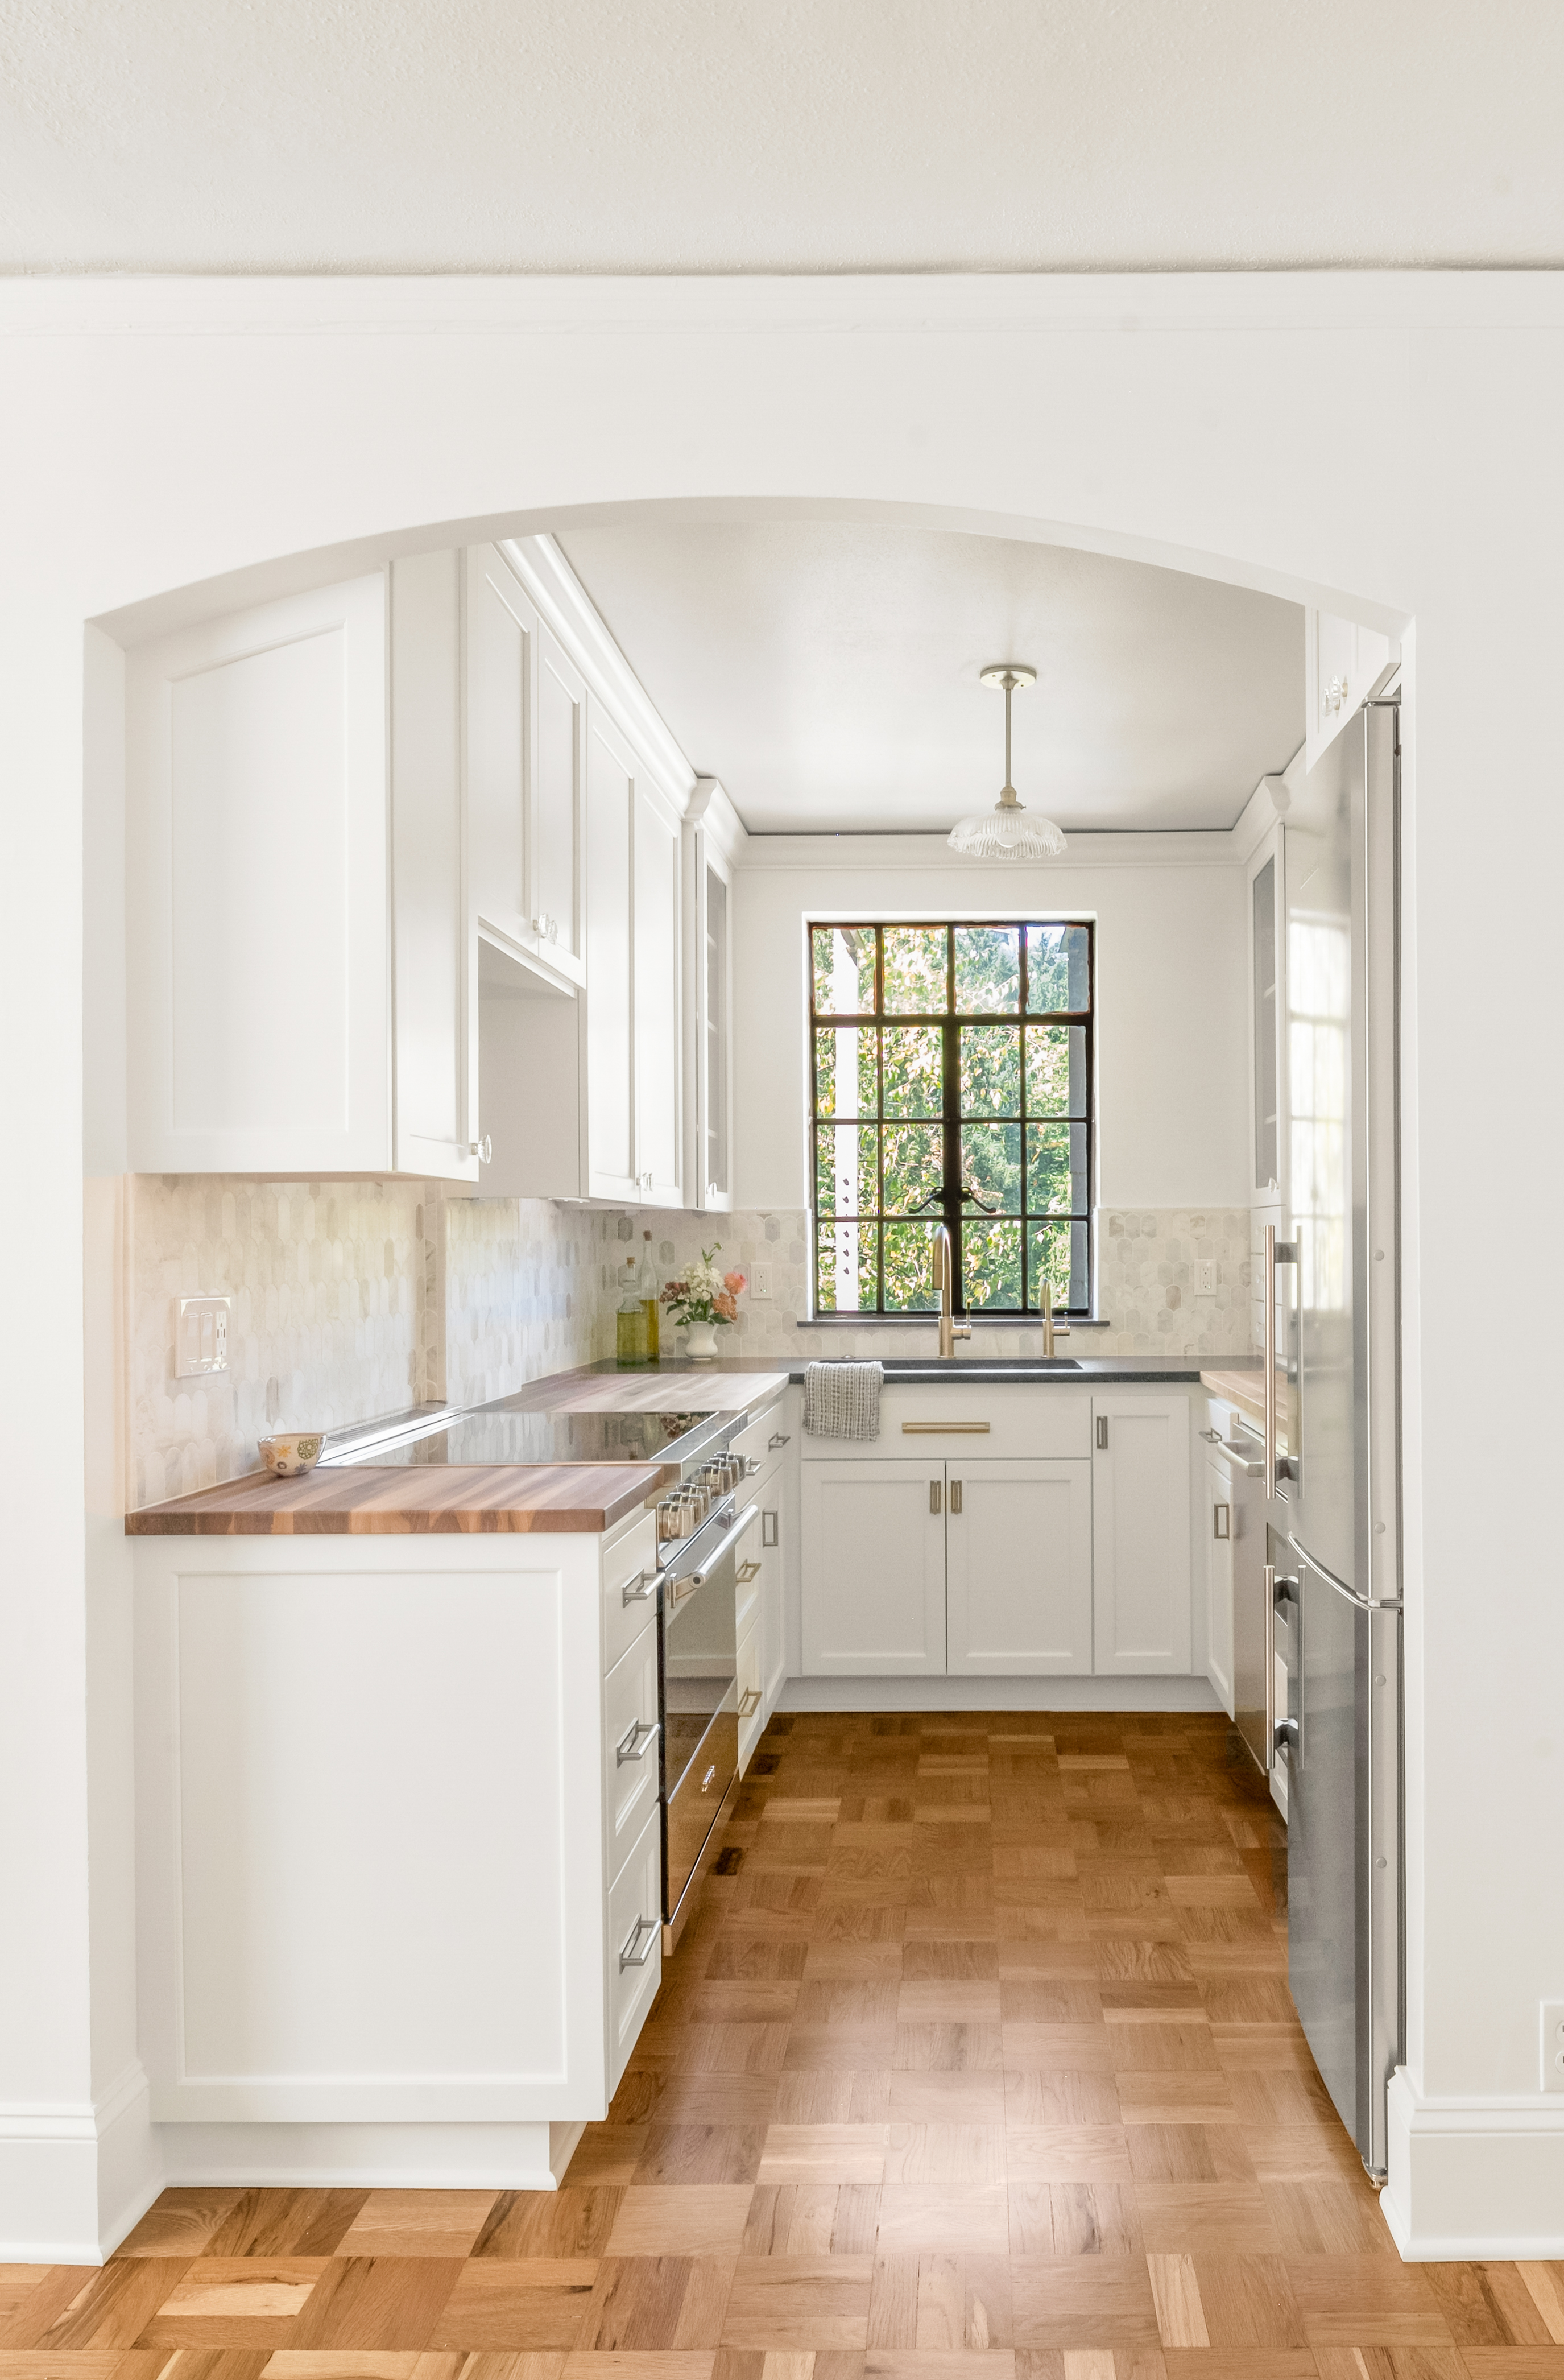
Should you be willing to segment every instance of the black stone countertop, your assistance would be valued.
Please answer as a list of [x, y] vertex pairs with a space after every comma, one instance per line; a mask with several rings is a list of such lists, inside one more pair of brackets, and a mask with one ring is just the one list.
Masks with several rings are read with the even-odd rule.
[[[1212, 1367], [1231, 1372], [1261, 1369], [1257, 1357], [1186, 1357], [1159, 1363], [1141, 1357], [1086, 1359], [1024, 1357], [990, 1357], [968, 1353], [947, 1358], [934, 1356], [814, 1359], [807, 1360], [879, 1360], [887, 1386], [964, 1382], [971, 1385], [1049, 1382], [1087, 1384], [1094, 1382], [1195, 1383]], [[677, 1357], [651, 1366], [623, 1367], [607, 1358], [586, 1368], [600, 1376], [623, 1370], [624, 1376], [785, 1373], [791, 1382], [803, 1382], [806, 1360], [793, 1356], [726, 1356], [700, 1362]]]

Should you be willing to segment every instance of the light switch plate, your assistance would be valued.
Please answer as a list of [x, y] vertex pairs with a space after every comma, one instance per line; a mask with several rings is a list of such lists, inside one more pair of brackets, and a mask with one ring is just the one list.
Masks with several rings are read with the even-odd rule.
[[751, 1286], [752, 1298], [757, 1302], [770, 1302], [773, 1300], [772, 1268], [769, 1261], [757, 1261], [753, 1269], [753, 1279]]
[[227, 1296], [190, 1296], [176, 1300], [176, 1378], [190, 1378], [224, 1373], [229, 1369], [228, 1339], [231, 1302]]
[[1564, 2093], [1564, 2000], [1541, 2002], [1541, 2087], [1546, 2093]]

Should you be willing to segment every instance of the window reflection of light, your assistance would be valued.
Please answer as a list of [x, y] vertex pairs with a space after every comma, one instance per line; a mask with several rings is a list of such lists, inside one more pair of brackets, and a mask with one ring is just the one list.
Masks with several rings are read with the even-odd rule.
[[1340, 920], [1293, 917], [1289, 929], [1289, 1041], [1291, 1189], [1300, 1303], [1306, 1311], [1342, 1311], [1346, 1307], [1348, 1051], [1350, 1015], [1350, 939]]

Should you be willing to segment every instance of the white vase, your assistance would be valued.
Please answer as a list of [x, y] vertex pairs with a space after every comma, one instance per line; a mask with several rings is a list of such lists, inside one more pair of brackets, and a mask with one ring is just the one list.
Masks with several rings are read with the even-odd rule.
[[716, 1357], [719, 1352], [714, 1324], [708, 1322], [692, 1321], [688, 1326], [685, 1353], [687, 1357], [696, 1360], [709, 1360]]

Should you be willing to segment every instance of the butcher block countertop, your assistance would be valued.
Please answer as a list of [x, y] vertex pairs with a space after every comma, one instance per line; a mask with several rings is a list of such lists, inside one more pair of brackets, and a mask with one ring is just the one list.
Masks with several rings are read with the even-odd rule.
[[343, 1465], [285, 1480], [261, 1472], [129, 1513], [124, 1526], [131, 1535], [371, 1535], [491, 1533], [600, 1534], [656, 1498], [665, 1480], [664, 1467], [641, 1464], [553, 1464], [534, 1466], [419, 1465], [394, 1468]]
[[[1255, 1423], [1263, 1424], [1265, 1412], [1264, 1366], [1256, 1364], [1249, 1367], [1225, 1368], [1203, 1368], [1200, 1376], [1202, 1384], [1216, 1397], [1231, 1403]], [[1279, 1410], [1285, 1415], [1287, 1406], [1285, 1377], [1278, 1375]]]

